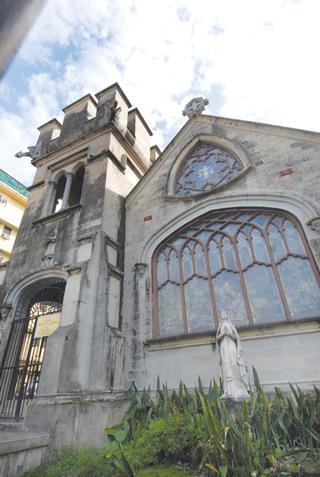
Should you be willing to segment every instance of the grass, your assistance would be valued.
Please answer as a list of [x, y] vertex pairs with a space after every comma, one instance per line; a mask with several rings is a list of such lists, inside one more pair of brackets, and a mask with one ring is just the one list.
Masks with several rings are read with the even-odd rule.
[[23, 477], [112, 477], [118, 477], [111, 470], [105, 457], [105, 451], [101, 449], [93, 449], [82, 447], [80, 448], [67, 448], [52, 455], [47, 463], [36, 467], [29, 470], [23, 474]]
[[[85, 448], [73, 449], [69, 448], [51, 457], [51, 461], [44, 465], [31, 469], [23, 474], [23, 477], [122, 477], [109, 467], [107, 461], [104, 456], [105, 452]], [[197, 473], [180, 469], [174, 465], [169, 466], [160, 466], [144, 469], [137, 473], [134, 477], [195, 477]]]

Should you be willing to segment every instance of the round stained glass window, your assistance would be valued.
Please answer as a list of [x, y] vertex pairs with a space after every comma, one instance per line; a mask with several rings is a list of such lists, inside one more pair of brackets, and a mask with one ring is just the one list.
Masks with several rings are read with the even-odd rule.
[[240, 175], [242, 171], [242, 167], [238, 160], [228, 151], [216, 145], [203, 143], [199, 143], [187, 157], [183, 162], [178, 172], [175, 184], [174, 193], [181, 196], [190, 195], [195, 195], [209, 191], [222, 186], [236, 177]]

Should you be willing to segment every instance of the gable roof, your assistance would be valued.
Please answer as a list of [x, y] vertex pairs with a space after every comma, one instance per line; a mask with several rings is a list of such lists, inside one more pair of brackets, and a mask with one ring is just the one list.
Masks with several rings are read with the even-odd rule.
[[320, 144], [320, 132], [311, 131], [289, 127], [256, 122], [252, 121], [235, 119], [210, 115], [201, 114], [188, 120], [171, 140], [156, 160], [152, 164], [143, 176], [126, 197], [126, 202], [131, 202], [139, 194], [140, 190], [144, 188], [145, 184], [148, 180], [156, 171], [160, 166], [160, 165], [176, 146], [181, 138], [185, 137], [192, 128], [198, 124], [211, 123], [213, 127], [212, 131], [212, 135], [215, 135], [214, 126], [221, 126], [238, 129], [239, 128], [245, 129], [257, 132], [258, 130], [262, 133], [267, 134], [277, 135], [280, 137], [290, 137], [293, 139], [299, 139], [303, 141], [314, 141]]

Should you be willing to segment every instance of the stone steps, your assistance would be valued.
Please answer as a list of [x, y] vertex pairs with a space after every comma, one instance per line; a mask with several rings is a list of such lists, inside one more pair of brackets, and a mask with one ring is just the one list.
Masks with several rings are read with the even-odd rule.
[[41, 432], [27, 431], [13, 431], [14, 427], [10, 430], [4, 430], [0, 431], [0, 475], [8, 477], [17, 477], [30, 468], [40, 464], [42, 461], [48, 445], [49, 439], [49, 434]]
[[21, 432], [25, 430], [24, 425], [24, 421], [22, 420], [19, 421], [11, 420], [0, 419], [0, 432], [4, 431]]

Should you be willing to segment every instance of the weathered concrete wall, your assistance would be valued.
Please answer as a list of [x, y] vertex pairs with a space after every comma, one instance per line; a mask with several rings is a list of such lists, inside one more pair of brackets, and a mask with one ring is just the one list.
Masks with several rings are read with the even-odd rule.
[[[320, 144], [319, 134], [271, 126], [211, 117], [201, 116], [188, 122], [133, 191], [129, 195], [126, 201], [126, 226], [125, 271], [123, 317], [128, 343], [126, 367], [128, 383], [134, 379], [139, 387], [148, 386], [155, 387], [157, 374], [172, 387], [177, 387], [180, 379], [190, 386], [197, 382], [198, 375], [206, 385], [212, 377], [218, 377], [220, 373], [215, 345], [204, 343], [197, 344], [187, 337], [179, 347], [169, 340], [148, 345], [143, 343], [152, 338], [152, 295], [151, 259], [156, 247], [168, 236], [183, 225], [209, 211], [235, 207], [261, 207], [282, 209], [292, 213], [301, 223], [312, 250], [320, 266], [319, 256], [320, 246], [319, 234], [305, 224], [320, 213], [320, 190], [318, 186], [318, 176]], [[286, 325], [286, 332], [279, 326], [252, 331], [250, 338], [246, 338], [247, 331], [242, 332], [245, 359], [249, 366], [254, 365], [259, 371], [266, 386], [283, 385], [289, 381], [295, 381], [308, 388], [320, 383], [320, 375], [314, 364], [320, 361], [319, 327], [317, 322], [299, 326], [295, 323]], [[219, 192], [186, 199], [168, 197], [168, 180], [170, 186], [170, 173], [176, 160], [180, 160], [185, 147], [197, 137], [227, 139], [242, 151], [250, 167], [247, 173]]]
[[24, 426], [32, 432], [50, 431], [49, 451], [56, 449], [60, 449], [66, 446], [75, 445], [100, 446], [107, 441], [107, 436], [103, 429], [119, 422], [128, 407], [128, 401], [122, 394], [100, 393], [91, 393], [86, 394], [43, 397], [39, 396], [34, 399], [29, 407]]

